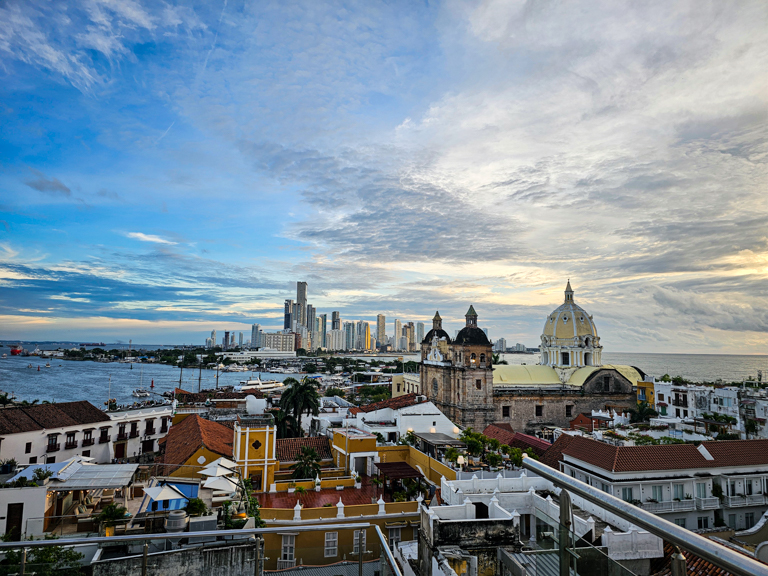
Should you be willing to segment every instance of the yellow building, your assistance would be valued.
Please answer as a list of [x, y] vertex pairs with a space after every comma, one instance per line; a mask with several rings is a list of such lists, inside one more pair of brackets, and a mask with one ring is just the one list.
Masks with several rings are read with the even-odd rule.
[[196, 473], [204, 468], [211, 462], [221, 457], [231, 458], [232, 452], [232, 443], [233, 439], [232, 430], [220, 424], [205, 419], [196, 414], [192, 414], [185, 417], [171, 427], [164, 443], [164, 451], [165, 475], [174, 477], [199, 478]]
[[415, 393], [420, 395], [420, 377], [419, 373], [405, 373], [403, 374], [395, 374], [392, 378], [392, 382], [391, 397], [394, 398], [406, 394]]
[[344, 468], [347, 473], [356, 472], [361, 475], [373, 475], [373, 463], [378, 455], [376, 436], [355, 428], [339, 428], [333, 430], [332, 447], [334, 455], [334, 461], [337, 467]]
[[254, 490], [267, 492], [274, 481], [275, 470], [279, 465], [276, 457], [277, 427], [272, 424], [273, 420], [270, 414], [254, 416], [239, 417], [234, 426], [234, 437], [232, 457], [237, 464], [244, 478], [251, 478]]
[[638, 403], [643, 402], [648, 403], [651, 407], [655, 406], [654, 389], [654, 382], [649, 382], [638, 380], [637, 383], [637, 399]]

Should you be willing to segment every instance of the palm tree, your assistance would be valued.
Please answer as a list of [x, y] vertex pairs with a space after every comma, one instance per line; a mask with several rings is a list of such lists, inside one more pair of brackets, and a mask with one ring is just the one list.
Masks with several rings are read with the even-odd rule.
[[492, 356], [492, 364], [497, 365], [507, 365], [509, 361], [503, 360], [501, 360], [500, 355], [500, 354], [493, 353]]
[[313, 479], [319, 476], [321, 469], [319, 463], [320, 459], [318, 454], [313, 448], [307, 447], [303, 447], [295, 465], [290, 466], [294, 471], [291, 478], [304, 479], [310, 478]]
[[302, 414], [305, 412], [309, 415], [313, 414], [318, 415], [320, 406], [320, 396], [314, 381], [305, 377], [300, 383], [292, 379], [286, 379], [286, 381], [293, 380], [290, 388], [283, 393], [280, 403], [280, 408], [285, 411], [291, 413], [300, 423]]
[[272, 410], [275, 424], [277, 428], [277, 435], [279, 439], [290, 438], [296, 436], [299, 428], [298, 422], [292, 414], [281, 409]]
[[0, 405], [2, 406], [6, 406], [10, 404], [13, 404], [13, 399], [9, 397], [8, 393], [6, 392], [1, 394], [0, 395]]
[[643, 422], [648, 422], [650, 418], [658, 416], [658, 412], [651, 407], [647, 402], [639, 402], [637, 407], [628, 409], [630, 413], [630, 419], [632, 423]]

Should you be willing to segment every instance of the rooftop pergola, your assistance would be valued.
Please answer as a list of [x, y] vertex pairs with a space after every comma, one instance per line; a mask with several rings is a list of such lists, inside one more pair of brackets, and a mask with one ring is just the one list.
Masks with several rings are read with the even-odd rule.
[[381, 474], [392, 480], [400, 480], [409, 478], [420, 479], [424, 476], [417, 470], [405, 462], [392, 462], [390, 463], [376, 463], [374, 464], [378, 469]]

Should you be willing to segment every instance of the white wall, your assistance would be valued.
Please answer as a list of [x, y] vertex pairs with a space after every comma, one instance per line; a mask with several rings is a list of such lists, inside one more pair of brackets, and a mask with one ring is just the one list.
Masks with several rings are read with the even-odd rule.
[[29, 536], [41, 537], [43, 533], [43, 522], [39, 520], [43, 518], [45, 512], [47, 488], [42, 486], [27, 488], [8, 488], [0, 489], [0, 534], [5, 534], [7, 530], [6, 522], [8, 514], [8, 504], [23, 503], [23, 511], [21, 532]]

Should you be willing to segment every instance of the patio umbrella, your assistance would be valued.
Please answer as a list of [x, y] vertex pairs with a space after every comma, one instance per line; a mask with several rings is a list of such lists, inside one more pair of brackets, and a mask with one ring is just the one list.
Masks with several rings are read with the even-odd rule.
[[237, 464], [231, 460], [221, 457], [206, 465], [209, 467], [217, 465], [232, 469], [233, 470], [237, 468]]
[[235, 471], [229, 468], [219, 465], [214, 466], [210, 466], [196, 473], [207, 476], [212, 476], [221, 477], [233, 474], [235, 474]]
[[207, 479], [203, 485], [204, 488], [230, 492], [234, 492], [238, 486], [236, 482], [229, 478], [221, 476], [217, 477], [212, 476]]
[[154, 501], [162, 501], [183, 498], [187, 498], [182, 492], [172, 485], [164, 485], [160, 486], [156, 486], [145, 488], [144, 492]]

